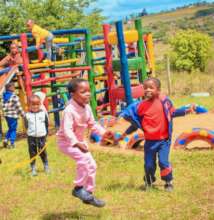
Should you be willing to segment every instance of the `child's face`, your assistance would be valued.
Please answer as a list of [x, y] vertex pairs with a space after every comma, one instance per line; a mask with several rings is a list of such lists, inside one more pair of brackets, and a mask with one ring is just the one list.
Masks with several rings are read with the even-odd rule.
[[73, 94], [72, 92], [72, 97], [79, 105], [84, 106], [90, 102], [90, 96], [91, 98], [89, 83], [87, 82], [80, 82], [75, 92]]
[[10, 53], [14, 55], [18, 53], [18, 47], [14, 44], [13, 43], [10, 47]]
[[158, 97], [158, 96], [160, 92], [160, 90], [157, 86], [154, 81], [150, 80], [146, 81], [143, 85], [145, 94], [145, 97], [147, 100], [151, 100], [157, 97]]
[[35, 97], [36, 98], [32, 98], [30, 101], [30, 111], [33, 112], [39, 112], [40, 110], [41, 102], [39, 98]]
[[15, 91], [15, 87], [16, 86], [12, 85], [6, 90], [13, 92]]

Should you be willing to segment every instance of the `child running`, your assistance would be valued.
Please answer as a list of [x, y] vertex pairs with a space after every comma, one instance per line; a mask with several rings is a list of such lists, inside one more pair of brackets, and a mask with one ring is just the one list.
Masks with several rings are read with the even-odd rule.
[[70, 81], [68, 87], [68, 91], [72, 98], [68, 103], [63, 113], [62, 122], [61, 120], [60, 128], [57, 134], [57, 140], [59, 147], [60, 151], [67, 155], [76, 161], [76, 178], [74, 182], [75, 186], [72, 191], [72, 195], [79, 198], [83, 203], [92, 205], [98, 207], [102, 207], [105, 205], [105, 201], [99, 200], [92, 194], [95, 188], [95, 182], [96, 170], [97, 166], [95, 161], [92, 155], [89, 151], [88, 146], [84, 139], [84, 135], [85, 131], [89, 128], [93, 131], [99, 134], [104, 138], [113, 138], [113, 133], [109, 131], [105, 131], [105, 129], [97, 124], [94, 119], [90, 106], [88, 105], [90, 100], [90, 89], [89, 84], [86, 80], [82, 79], [74, 79]]
[[[31, 159], [37, 155], [39, 151], [41, 151], [45, 145], [46, 141], [46, 137], [48, 133], [48, 119], [47, 115], [45, 111], [41, 110], [41, 101], [38, 95], [32, 95], [29, 100], [29, 112], [26, 113], [25, 121], [27, 130], [28, 147], [30, 158]], [[48, 161], [46, 149], [45, 149], [41, 152], [40, 156], [43, 163], [45, 172], [49, 174], [49, 170]], [[36, 159], [35, 159], [31, 161], [31, 173], [32, 177], [37, 175], [36, 166]]]
[[145, 93], [145, 100], [138, 102], [132, 104], [125, 109], [121, 114], [122, 117], [131, 123], [131, 125], [122, 135], [119, 140], [123, 139], [126, 135], [131, 133], [139, 128], [143, 129], [145, 138], [144, 151], [144, 161], [145, 177], [144, 175], [145, 187], [146, 189], [150, 188], [156, 179], [155, 175], [156, 169], [156, 159], [158, 155], [161, 179], [166, 182], [165, 183], [164, 187], [166, 191], [173, 191], [172, 178], [173, 180], [172, 172], [172, 168], [169, 162], [169, 156], [171, 140], [172, 132], [172, 117], [183, 116], [187, 113], [194, 111], [194, 105], [188, 110], [176, 110], [173, 106], [172, 102], [169, 98], [165, 96], [160, 94], [161, 84], [158, 78], [150, 78], [145, 80], [143, 84]]
[[[5, 87], [5, 91], [6, 90], [3, 94], [3, 101], [2, 105], [3, 113], [7, 123], [8, 129], [3, 145], [5, 147], [11, 148], [15, 148], [16, 132], [17, 132], [18, 118], [20, 114], [23, 118], [25, 115], [25, 114], [20, 103], [19, 98], [15, 93], [15, 86], [13, 82], [9, 82]], [[9, 144], [10, 141], [10, 146]]]

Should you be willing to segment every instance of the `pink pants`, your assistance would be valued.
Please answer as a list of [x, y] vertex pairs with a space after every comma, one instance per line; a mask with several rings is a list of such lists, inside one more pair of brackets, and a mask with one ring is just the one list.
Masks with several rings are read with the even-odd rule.
[[70, 146], [66, 146], [60, 142], [60, 144], [58, 141], [58, 144], [60, 151], [67, 155], [76, 161], [76, 177], [74, 183], [77, 186], [83, 186], [87, 191], [92, 192], [94, 191], [95, 185], [96, 170], [97, 166], [95, 160], [94, 160], [92, 155], [90, 152], [84, 153], [77, 148]]

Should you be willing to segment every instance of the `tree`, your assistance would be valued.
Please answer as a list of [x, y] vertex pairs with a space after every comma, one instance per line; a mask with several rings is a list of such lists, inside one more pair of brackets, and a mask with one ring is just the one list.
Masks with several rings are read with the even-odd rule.
[[172, 63], [175, 69], [179, 71], [186, 71], [190, 72], [195, 69], [199, 69], [201, 71], [205, 71], [205, 68], [209, 58], [210, 58], [211, 54], [211, 46], [212, 42], [210, 37], [208, 35], [204, 34], [201, 33], [194, 30], [186, 30], [184, 31], [179, 31], [170, 42], [172, 49], [172, 53], [171, 55], [172, 59]]
[[71, 28], [90, 28], [93, 33], [97, 33], [101, 28], [100, 24], [104, 18], [100, 13], [102, 11], [96, 9], [92, 11], [87, 16], [84, 12], [85, 8], [89, 6], [89, 5], [96, 0], [40, 0], [42, 1], [34, 0], [10, 0], [6, 1], [0, 1], [0, 35], [7, 34], [14, 34], [28, 31], [25, 24], [27, 19], [31, 19], [35, 20], [38, 24], [50, 30], [58, 29]]

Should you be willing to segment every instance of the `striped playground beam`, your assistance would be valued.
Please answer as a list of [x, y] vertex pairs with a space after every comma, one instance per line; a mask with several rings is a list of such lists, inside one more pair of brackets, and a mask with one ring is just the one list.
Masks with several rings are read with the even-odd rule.
[[98, 58], [94, 58], [93, 61], [99, 61], [106, 60], [106, 57], [96, 57]]
[[29, 68], [32, 69], [44, 67], [54, 66], [62, 64], [71, 63], [77, 62], [79, 59], [78, 59], [74, 58], [76, 59], [71, 59], [59, 61], [50, 61], [43, 63], [41, 63], [29, 64]]
[[[66, 30], [61, 30], [49, 31], [51, 32], [55, 35], [59, 35], [74, 34], [85, 34], [87, 33], [87, 29], [70, 29]], [[0, 41], [11, 41], [16, 39], [20, 39], [21, 35], [22, 34], [18, 34], [16, 35], [6, 35], [0, 36]], [[103, 36], [95, 36], [91, 38], [93, 39], [91, 40], [98, 40], [103, 39]], [[84, 37], [78, 37], [80, 38], [76, 38], [75, 41], [81, 41], [85, 40]], [[28, 36], [26, 37], [32, 38], [32, 34], [30, 33], [24, 33]]]
[[[48, 73], [63, 72], [69, 72], [80, 71], [87, 70], [87, 71], [91, 69], [91, 67], [89, 66], [81, 66], [79, 67], [75, 67], [65, 68], [51, 69], [47, 69], [44, 71], [41, 72], [44, 73]], [[37, 74], [39, 74], [38, 72]]]
[[[104, 51], [106, 49], [104, 48], [92, 48], [92, 51]], [[82, 52], [86, 52], [86, 50], [84, 49], [76, 49], [75, 51], [79, 53]]]
[[80, 73], [75, 74], [67, 75], [56, 77], [52, 77], [47, 79], [35, 81], [33, 82], [31, 82], [31, 86], [37, 86], [42, 85], [46, 83], [53, 82], [53, 81], [67, 79], [75, 77], [80, 75]]
[[0, 76], [4, 74], [9, 72], [11, 69], [11, 67], [6, 67], [8, 68], [1, 69], [0, 72]]
[[101, 90], [96, 90], [96, 92], [94, 93], [99, 94], [107, 91], [107, 89], [99, 89]]

